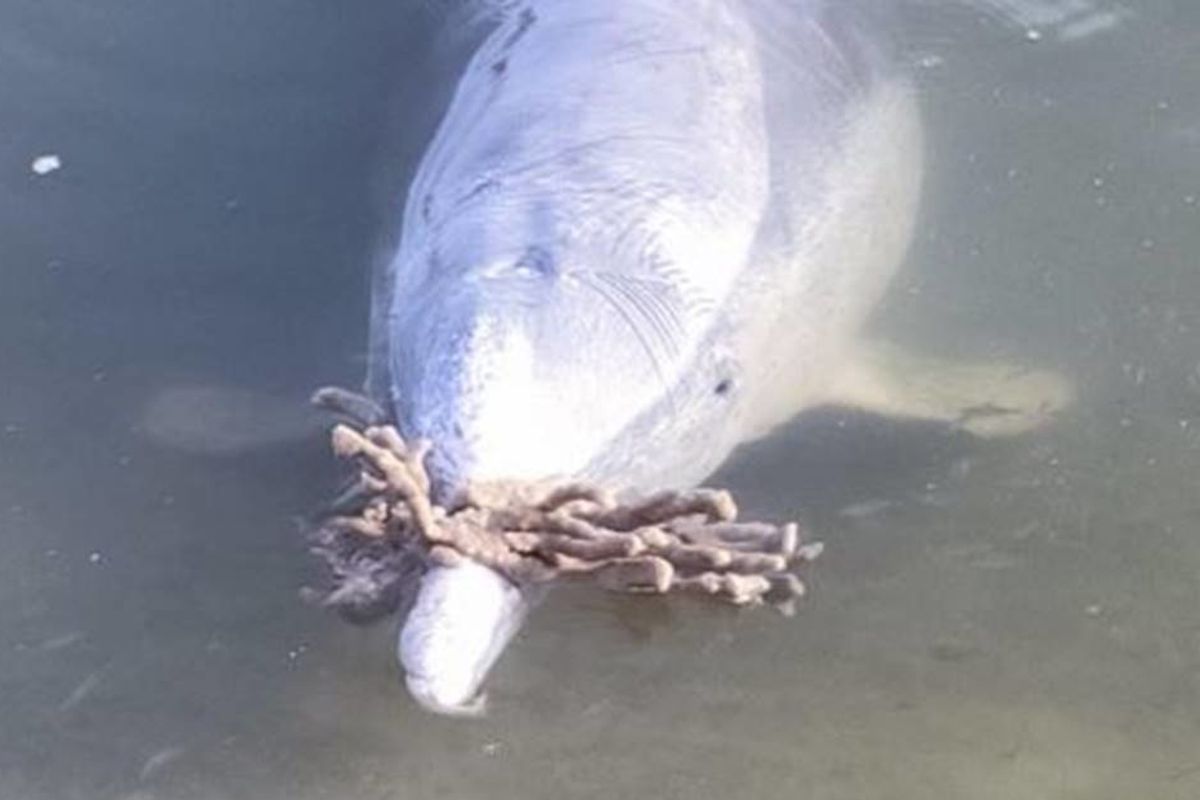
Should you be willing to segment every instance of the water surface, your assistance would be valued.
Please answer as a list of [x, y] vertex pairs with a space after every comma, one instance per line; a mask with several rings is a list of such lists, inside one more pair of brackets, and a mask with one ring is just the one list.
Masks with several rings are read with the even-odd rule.
[[[312, 385], [361, 379], [368, 269], [388, 236], [404, 184], [448, 89], [456, 40], [435, 40], [429, 7], [382, 0], [364, 3], [11, 0], [0, 8], [0, 681], [0, 797], [20, 800], [513, 797], [1194, 798], [1200, 791], [1200, 295], [1200, 12], [1184, 4], [1148, 3], [1107, 30], [1083, 13], [1010, 25], [993, 14], [914, 2], [904, 6], [896, 33], [919, 86], [930, 140], [928, 190], [916, 245], [876, 325], [879, 334], [951, 358], [1008, 358], [1055, 368], [1075, 382], [1079, 402], [1052, 427], [1022, 439], [984, 444], [931, 425], [904, 425], [836, 410], [812, 416], [737, 454], [716, 480], [738, 492], [750, 517], [801, 517], [828, 545], [798, 618], [568, 591], [542, 608], [494, 672], [492, 716], [469, 724], [424, 715], [403, 694], [391, 657], [391, 628], [350, 628], [297, 602], [297, 589], [312, 575], [293, 521], [323, 500], [335, 477], [322, 440], [296, 410]], [[244, 397], [229, 431], [260, 421], [260, 443], [236, 437], [198, 453], [195, 429], [155, 436], [146, 414], [155, 397], [181, 388]], [[61, 168], [37, 176], [34, 159], [54, 154]]]

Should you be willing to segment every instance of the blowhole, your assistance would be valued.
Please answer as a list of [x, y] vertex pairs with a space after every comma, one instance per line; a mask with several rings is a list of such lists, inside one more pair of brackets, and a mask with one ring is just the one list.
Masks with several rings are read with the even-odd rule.
[[718, 382], [715, 388], [714, 393], [719, 396], [726, 396], [732, 392], [734, 385], [732, 378], [725, 378]]

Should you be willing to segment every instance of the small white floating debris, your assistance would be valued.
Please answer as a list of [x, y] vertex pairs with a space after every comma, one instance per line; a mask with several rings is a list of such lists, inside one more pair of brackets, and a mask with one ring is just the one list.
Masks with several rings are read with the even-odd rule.
[[864, 519], [875, 516], [890, 509], [893, 505], [892, 501], [885, 499], [873, 499], [845, 506], [837, 512], [839, 516], [851, 519]]
[[68, 647], [80, 641], [84, 638], [81, 632], [75, 631], [43, 640], [37, 644], [37, 649], [44, 652], [50, 652], [60, 650]]
[[934, 53], [923, 53], [917, 59], [917, 63], [921, 68], [928, 69], [934, 69], [944, 65], [945, 60], [942, 55]]
[[139, 776], [141, 781], [147, 781], [185, 753], [184, 747], [170, 746], [162, 749], [150, 756], [144, 763], [140, 771]]
[[1096, 13], [1065, 25], [1058, 31], [1058, 39], [1063, 42], [1070, 42], [1089, 38], [1097, 34], [1111, 30], [1119, 26], [1126, 18], [1128, 14], [1111, 11]]
[[72, 691], [59, 705], [59, 712], [67, 712], [79, 705], [92, 694], [99, 685], [101, 681], [101, 674], [98, 672], [89, 675], [75, 687]]
[[30, 166], [33, 173], [40, 176], [46, 175], [54, 172], [62, 168], [62, 159], [56, 154], [43, 154], [33, 159]]
[[88, 559], [89, 563], [95, 564], [100, 563], [102, 559], [102, 556], [99, 552], [95, 551], [89, 554]]

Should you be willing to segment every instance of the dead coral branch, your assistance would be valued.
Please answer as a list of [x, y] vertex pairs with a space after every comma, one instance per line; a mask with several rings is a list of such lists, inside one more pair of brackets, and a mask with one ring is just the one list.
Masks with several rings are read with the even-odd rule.
[[489, 483], [470, 487], [460, 505], [450, 510], [433, 503], [424, 462], [429, 444], [405, 442], [395, 427], [379, 423], [371, 404], [343, 391], [353, 402], [349, 412], [342, 396], [324, 390], [315, 397], [320, 404], [335, 408], [358, 425], [336, 424], [330, 437], [337, 456], [355, 461], [359, 470], [355, 485], [345, 494], [353, 511], [328, 518], [317, 532], [315, 549], [332, 571], [333, 588], [322, 600], [323, 604], [360, 610], [393, 602], [397, 586], [413, 582], [414, 560], [450, 566], [468, 558], [494, 569], [519, 585], [588, 578], [609, 590], [638, 593], [699, 592], [740, 606], [770, 602], [788, 611], [805, 588], [792, 569], [817, 557], [820, 544], [802, 544], [797, 524], [738, 523], [736, 505], [728, 492], [708, 489], [664, 492], [623, 501], [602, 488], [583, 483]]

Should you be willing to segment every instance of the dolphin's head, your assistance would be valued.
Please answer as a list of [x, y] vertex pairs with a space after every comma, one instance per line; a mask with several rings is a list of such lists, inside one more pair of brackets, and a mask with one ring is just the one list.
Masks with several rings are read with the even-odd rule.
[[705, 404], [717, 407], [708, 397], [721, 379], [704, 382], [702, 403], [692, 402], [690, 380], [698, 362], [708, 356], [692, 338], [696, 313], [679, 287], [654, 275], [572, 269], [556, 263], [550, 250], [529, 248], [491, 267], [442, 276], [406, 298], [391, 320], [393, 401], [406, 434], [433, 442], [429, 466], [440, 492], [447, 496], [470, 481], [527, 480], [580, 476], [620, 483], [643, 471], [634, 462], [645, 458], [645, 448], [628, 435], [638, 427], [654, 428], [654, 417], [669, 411], [676, 421]]
[[[405, 289], [390, 318], [392, 393], [397, 417], [406, 436], [426, 438], [434, 445], [428, 463], [438, 497], [446, 503], [470, 482], [496, 480], [532, 480], [582, 476], [617, 485], [642, 478], [641, 461], [691, 461], [687, 443], [672, 434], [665, 439], [679, 447], [655, 449], [665, 424], [676, 425], [689, 418], [688, 379], [696, 362], [710, 360], [686, 339], [688, 322], [681, 295], [668, 282], [613, 273], [571, 272], [542, 251], [530, 250], [502, 263], [478, 269], [431, 272]], [[399, 648], [410, 691], [426, 708], [447, 714], [477, 711], [483, 679], [531, 606], [530, 596], [490, 569], [472, 565], [458, 568], [436, 568], [426, 574], [418, 602], [400, 637]], [[719, 393], [704, 379], [704, 403], [722, 403]]]

